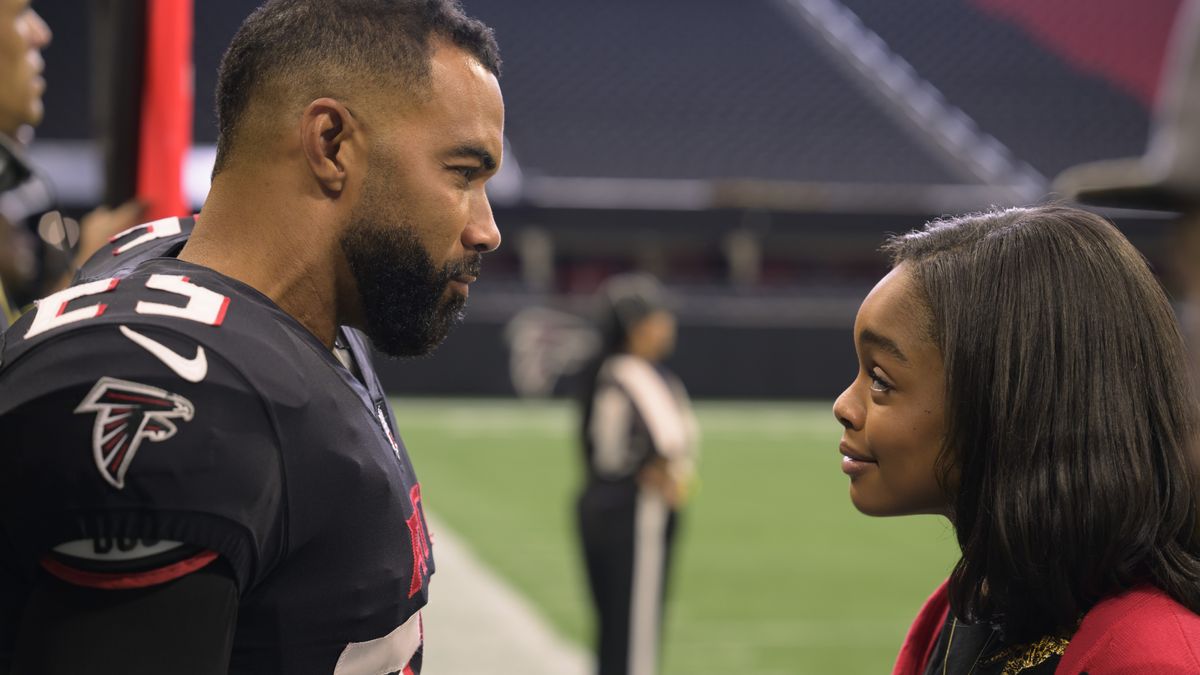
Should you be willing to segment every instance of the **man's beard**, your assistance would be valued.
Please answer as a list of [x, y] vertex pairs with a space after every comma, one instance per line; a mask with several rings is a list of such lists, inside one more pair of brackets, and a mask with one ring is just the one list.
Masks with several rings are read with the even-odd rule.
[[341, 241], [341, 246], [356, 282], [365, 321], [365, 332], [377, 349], [390, 356], [422, 356], [431, 353], [446, 337], [452, 325], [461, 320], [466, 298], [458, 293], [446, 294], [449, 282], [462, 275], [479, 276], [481, 255], [475, 252], [437, 269], [409, 223], [399, 222], [388, 227], [371, 218], [356, 214]]

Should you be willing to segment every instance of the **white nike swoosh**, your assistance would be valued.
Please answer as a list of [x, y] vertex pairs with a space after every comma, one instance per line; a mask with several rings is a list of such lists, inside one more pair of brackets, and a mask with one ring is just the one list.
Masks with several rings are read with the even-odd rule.
[[198, 383], [204, 379], [207, 373], [207, 359], [203, 347], [197, 346], [196, 355], [189, 359], [175, 352], [166, 346], [121, 324], [120, 330], [125, 336], [154, 355], [178, 375], [189, 382]]

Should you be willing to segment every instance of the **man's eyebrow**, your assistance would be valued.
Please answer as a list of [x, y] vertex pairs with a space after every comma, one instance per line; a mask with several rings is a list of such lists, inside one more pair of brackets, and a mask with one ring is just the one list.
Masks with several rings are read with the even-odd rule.
[[466, 157], [476, 159], [480, 162], [483, 169], [490, 171], [496, 168], [497, 162], [491, 153], [485, 149], [481, 147], [473, 145], [461, 145], [451, 150], [448, 155], [454, 157]]
[[906, 364], [910, 362], [896, 342], [889, 338], [874, 332], [869, 329], [863, 329], [859, 334], [859, 342], [865, 345], [872, 345], [890, 354], [898, 360]]

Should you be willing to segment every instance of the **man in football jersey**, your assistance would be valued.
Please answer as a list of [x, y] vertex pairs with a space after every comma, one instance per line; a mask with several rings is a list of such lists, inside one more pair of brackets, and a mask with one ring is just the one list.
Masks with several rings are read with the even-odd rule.
[[421, 355], [436, 347], [461, 311], [483, 256], [501, 241], [484, 188], [501, 161], [503, 124], [497, 49], [489, 28], [465, 16], [454, 0], [270, 0], [245, 21], [222, 60], [217, 93], [219, 143], [211, 193], [197, 219], [165, 219], [130, 229], [86, 265], [75, 285], [44, 299], [5, 333], [0, 351], [0, 540], [0, 664], [17, 672], [224, 673], [418, 673], [421, 666], [421, 614], [434, 566], [417, 481], [362, 336], [390, 355]]

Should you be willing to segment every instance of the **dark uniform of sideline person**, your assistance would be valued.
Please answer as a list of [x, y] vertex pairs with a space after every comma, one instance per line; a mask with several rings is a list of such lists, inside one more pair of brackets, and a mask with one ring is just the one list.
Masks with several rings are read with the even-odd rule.
[[667, 311], [660, 285], [649, 276], [630, 275], [611, 278], [602, 291], [602, 352], [585, 373], [582, 403], [582, 442], [586, 463], [586, 483], [578, 502], [578, 517], [592, 599], [596, 613], [598, 672], [602, 675], [651, 675], [658, 671], [660, 636], [664, 602], [678, 515], [693, 475], [698, 436], [690, 402], [681, 381], [659, 362], [674, 348], [675, 318]]
[[[125, 232], [86, 264], [74, 286], [44, 298], [5, 333], [0, 348], [0, 433], [5, 471], [0, 472], [0, 670], [60, 673], [420, 673], [423, 644], [421, 614], [434, 568], [419, 485], [371, 360], [366, 339], [390, 355], [416, 355], [434, 349], [459, 315], [483, 254], [500, 244], [483, 185], [499, 166], [504, 113], [496, 80], [498, 59], [491, 31], [449, 2], [402, 1], [272, 0], [245, 21], [223, 62], [218, 91], [221, 135], [212, 191], [199, 217], [162, 219]], [[345, 99], [312, 98], [308, 85], [336, 72]], [[330, 42], [343, 42], [351, 62], [321, 72]], [[362, 84], [393, 76], [405, 84], [366, 93]], [[288, 41], [300, 28], [317, 33], [311, 41]]]

